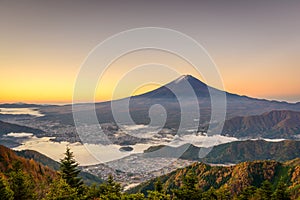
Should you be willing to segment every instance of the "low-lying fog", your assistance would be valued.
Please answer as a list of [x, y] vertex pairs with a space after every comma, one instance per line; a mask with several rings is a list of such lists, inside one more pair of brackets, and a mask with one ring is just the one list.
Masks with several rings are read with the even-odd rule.
[[[46, 137], [38, 138], [30, 133], [10, 133], [6, 136], [18, 138], [22, 138], [22, 144], [14, 149], [17, 150], [24, 150], [26, 149], [35, 150], [57, 161], [64, 157], [64, 153], [68, 145], [74, 153], [76, 159], [80, 165], [90, 165], [107, 162], [119, 159], [128, 156], [132, 154], [141, 153], [145, 150], [152, 146], [160, 145], [162, 144], [176, 147], [184, 144], [189, 143], [199, 147], [210, 147], [221, 144], [236, 141], [239, 139], [233, 137], [229, 137], [218, 135], [208, 136], [202, 135], [190, 134], [182, 136], [177, 136], [167, 135], [168, 140], [162, 137], [160, 141], [159, 138], [155, 138], [147, 143], [140, 143], [133, 145], [125, 146], [133, 148], [128, 151], [123, 151], [119, 149], [124, 146], [113, 144], [109, 145], [93, 144], [86, 144], [62, 142], [55, 142], [51, 141], [51, 137]], [[135, 131], [142, 129], [145, 131], [145, 126], [138, 125], [134, 127], [128, 126], [125, 128], [126, 132]], [[277, 139], [273, 140], [269, 139], [264, 140], [276, 142], [283, 140], [281, 139]]]
[[24, 114], [24, 115], [26, 114], [41, 117], [39, 116], [43, 116], [45, 115], [41, 114], [37, 108], [0, 108], [0, 114], [5, 114], [16, 115], [20, 115]]

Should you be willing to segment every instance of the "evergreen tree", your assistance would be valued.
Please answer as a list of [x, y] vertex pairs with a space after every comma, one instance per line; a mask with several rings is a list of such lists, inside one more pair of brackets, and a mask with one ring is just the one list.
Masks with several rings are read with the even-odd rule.
[[219, 188], [219, 189], [215, 191], [216, 196], [217, 194], [217, 199], [220, 200], [228, 200], [232, 199], [231, 195], [232, 197], [231, 193], [228, 188], [224, 187], [223, 188]]
[[36, 194], [34, 190], [35, 188], [34, 183], [31, 177], [23, 172], [21, 162], [18, 161], [13, 163], [13, 167], [11, 171], [10, 173], [9, 171], [9, 181], [10, 187], [13, 192], [13, 196], [14, 200], [31, 200], [36, 198]]
[[79, 199], [78, 195], [77, 190], [76, 188], [72, 188], [69, 184], [67, 184], [65, 180], [61, 178], [57, 179], [59, 180], [54, 180], [52, 184], [51, 183], [50, 188], [47, 194], [46, 195], [45, 200], [75, 200]]
[[13, 200], [13, 192], [8, 185], [5, 179], [1, 176], [0, 177], [0, 194], [1, 200]]
[[254, 198], [257, 188], [253, 186], [249, 186], [245, 188], [241, 191], [241, 192], [237, 198], [239, 200], [247, 200], [253, 198]]
[[281, 179], [278, 184], [276, 189], [273, 195], [272, 194], [272, 199], [275, 200], [288, 200], [292, 199], [290, 197], [290, 195], [287, 190], [287, 186], [283, 181], [282, 179]]
[[202, 200], [218, 200], [218, 197], [216, 191], [212, 186], [210, 189], [202, 194]]
[[165, 194], [167, 193], [163, 190], [163, 186], [161, 181], [159, 177], [158, 180], [154, 183], [155, 189], [154, 191], [147, 191], [148, 195], [148, 199], [151, 200], [170, 200], [171, 198], [169, 194]]
[[100, 192], [100, 199], [115, 200], [117, 200], [121, 199], [122, 193], [121, 194], [121, 189], [122, 189], [120, 184], [114, 181], [113, 176], [111, 175], [109, 175], [107, 182], [103, 184], [101, 184], [99, 188]]
[[256, 190], [255, 199], [260, 200], [268, 200], [270, 199], [273, 192], [272, 191], [272, 186], [270, 182], [268, 181], [264, 181], [262, 184], [262, 186]]
[[161, 181], [159, 177], [155, 183], [154, 182], [155, 190], [155, 191], [162, 192], [163, 192], [163, 186]]
[[130, 194], [128, 194], [124, 193], [126, 194], [122, 194], [122, 198], [120, 199], [125, 200], [145, 200], [144, 194], [140, 193]]
[[74, 158], [73, 152], [71, 152], [69, 147], [67, 147], [66, 151], [65, 156], [60, 162], [60, 169], [59, 171], [61, 176], [66, 182], [68, 184], [73, 188], [79, 189], [80, 190], [82, 188], [83, 182], [81, 178], [79, 177], [78, 176], [80, 172], [81, 171], [77, 168], [78, 166], [78, 164]]
[[157, 191], [147, 191], [148, 195], [148, 200], [170, 200], [171, 198], [169, 194], [162, 193]]
[[192, 172], [190, 172], [184, 177], [183, 184], [179, 189], [173, 190], [174, 196], [175, 199], [186, 200], [197, 200], [202, 198], [202, 193], [201, 189], [197, 188], [197, 185], [198, 181], [197, 176]]
[[88, 189], [85, 195], [87, 196], [87, 199], [95, 199], [99, 197], [100, 195], [99, 185], [98, 185], [95, 183], [94, 183], [89, 187], [88, 188]]
[[184, 188], [191, 190], [191, 191], [196, 189], [198, 181], [198, 179], [194, 172], [190, 172], [184, 177], [183, 181], [184, 185], [183, 184]]

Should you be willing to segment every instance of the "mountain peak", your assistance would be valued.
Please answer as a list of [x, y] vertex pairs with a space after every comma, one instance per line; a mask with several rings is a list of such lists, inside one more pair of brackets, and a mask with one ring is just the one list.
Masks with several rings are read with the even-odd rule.
[[182, 81], [187, 81], [196, 79], [197, 80], [196, 78], [191, 75], [182, 75], [173, 81], [175, 82], [173, 83], [178, 83]]
[[[191, 75], [183, 75], [179, 77], [170, 83], [166, 85], [168, 86], [172, 86], [171, 85], [178, 87], [178, 85], [186, 86], [184, 85], [187, 83], [189, 83], [192, 87], [192, 88], [197, 90], [201, 88], [205, 88], [206, 91], [208, 86], [204, 83], [193, 76]], [[185, 89], [187, 88], [183, 88], [181, 89]], [[182, 84], [183, 83], [185, 84]]]
[[[144, 94], [140, 95], [140, 97], [157, 98], [176, 98], [173, 93], [180, 94], [183, 96], [190, 97], [191, 92], [190, 89], [193, 89], [197, 97], [207, 97], [209, 96], [208, 87], [206, 84], [191, 75], [182, 75], [173, 81], [157, 89]], [[187, 86], [188, 84], [190, 87], [189, 89]]]

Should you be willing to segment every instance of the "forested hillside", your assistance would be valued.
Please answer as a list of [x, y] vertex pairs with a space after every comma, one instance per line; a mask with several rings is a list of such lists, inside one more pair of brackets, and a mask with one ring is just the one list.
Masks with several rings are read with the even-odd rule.
[[[90, 186], [85, 184], [80, 176], [80, 170], [71, 150], [68, 147], [64, 157], [59, 164], [59, 168], [57, 172], [31, 159], [26, 159], [16, 155], [14, 151], [0, 145], [0, 199], [19, 200], [43, 199], [47, 200], [58, 199], [74, 200], [85, 199], [93, 199], [138, 200], [146, 199], [151, 200], [165, 200], [178, 199], [182, 200], [211, 199], [270, 199], [274, 200], [285, 199], [300, 199], [300, 158], [288, 161], [283, 163], [275, 161], [259, 161], [243, 162], [236, 165], [228, 166], [213, 166], [202, 163], [195, 163], [189, 166], [151, 180], [131, 189], [130, 191], [124, 192], [120, 184], [114, 181], [112, 175], [103, 183]], [[48, 160], [43, 156], [30, 152], [26, 156], [44, 160]]]
[[[36, 151], [30, 150], [24, 150], [20, 151], [16, 151], [15, 153], [20, 156], [28, 159], [32, 159], [54, 170], [59, 170], [60, 164], [60, 163], [55, 161], [48, 157]], [[94, 184], [95, 183], [102, 183], [103, 181], [102, 179], [92, 174], [85, 172], [81, 171], [79, 174], [79, 175], [83, 180], [85, 184], [90, 185]]]
[[240, 162], [248, 161], [261, 160], [274, 160], [283, 162], [294, 159], [300, 157], [300, 141], [292, 140], [287, 140], [276, 142], [270, 142], [263, 140], [247, 140], [245, 141], [237, 141], [218, 145], [213, 147], [209, 153], [203, 158], [199, 158], [199, 152], [201, 148], [190, 144], [186, 144], [178, 147], [174, 147], [162, 145], [156, 146], [151, 147], [146, 150], [147, 156], [154, 157], [171, 157], [175, 156], [184, 151], [180, 158], [190, 160], [201, 161], [201, 162], [217, 164], [236, 164]]
[[[232, 166], [212, 166], [202, 163], [195, 163], [188, 167], [177, 170], [171, 173], [154, 179], [138, 186], [130, 190], [131, 193], [141, 192], [145, 194], [150, 190], [154, 190], [156, 182], [161, 182], [163, 190], [170, 194], [174, 194], [180, 192], [182, 196], [185, 192], [190, 191], [190, 195], [196, 191], [199, 198], [203, 198], [209, 194], [215, 196], [213, 199], [231, 199], [235, 198], [242, 199], [259, 199], [262, 188], [268, 185], [270, 194], [267, 199], [271, 199], [271, 195], [273, 195], [273, 199], [281, 199], [276, 197], [276, 190], [282, 190], [284, 187], [285, 194], [293, 199], [299, 198], [300, 194], [300, 159], [297, 159], [284, 163], [273, 161], [259, 161], [245, 162]], [[247, 198], [243, 198], [246, 194]], [[199, 193], [202, 193], [202, 197]]]

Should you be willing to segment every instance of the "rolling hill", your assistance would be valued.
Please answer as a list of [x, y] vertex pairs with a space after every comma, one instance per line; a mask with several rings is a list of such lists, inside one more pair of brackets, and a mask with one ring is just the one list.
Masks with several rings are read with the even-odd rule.
[[17, 138], [8, 136], [5, 134], [12, 133], [28, 133], [33, 134], [37, 136], [40, 136], [45, 133], [45, 132], [39, 129], [15, 124], [6, 122], [0, 121], [0, 145], [3, 145], [7, 147], [12, 148], [19, 146], [22, 142], [22, 138]]
[[282, 161], [282, 162], [294, 159], [296, 158], [300, 158], [300, 141], [285, 140], [278, 142], [269, 142], [262, 140], [249, 140], [247, 141], [238, 141], [230, 143], [222, 144], [214, 147], [205, 158], [202, 159], [202, 161], [210, 163], [236, 163], [248, 161], [259, 160], [271, 160]]
[[286, 163], [282, 163], [274, 161], [261, 161], [243, 162], [233, 166], [213, 166], [202, 163], [195, 163], [190, 166], [180, 169], [163, 176], [153, 179], [134, 188], [129, 191], [131, 193], [141, 192], [146, 194], [148, 190], [154, 190], [154, 183], [159, 179], [163, 184], [163, 188], [170, 194], [172, 189], [178, 188], [183, 184], [183, 180], [189, 173], [195, 174], [198, 180], [197, 183], [199, 188], [202, 188], [203, 191], [207, 191], [212, 187], [223, 192], [228, 191], [231, 196], [232, 197], [241, 193], [246, 188], [250, 186], [260, 187], [263, 181], [267, 180], [272, 183], [275, 188], [280, 179], [287, 183], [291, 193], [293, 194], [293, 200], [300, 196], [300, 180], [299, 176], [300, 170], [300, 166], [294, 163], [299, 163], [299, 159], [297, 159]]
[[193, 145], [188, 144], [178, 147], [171, 147], [162, 145], [148, 148], [145, 152], [145, 156], [156, 157], [172, 157], [177, 155], [177, 151], [179, 153], [186, 149], [186, 151], [179, 158], [183, 159], [199, 161], [207, 163], [222, 164], [235, 164], [241, 162], [247, 161], [262, 160], [268, 160], [285, 161], [294, 159], [300, 157], [300, 141], [286, 140], [278, 142], [269, 142], [262, 140], [248, 140], [246, 141], [237, 141], [220, 145], [214, 146], [212, 150], [203, 158], [199, 158], [199, 152], [201, 148]]
[[34, 181], [41, 184], [42, 183], [47, 182], [49, 177], [53, 178], [57, 176], [57, 172], [49, 167], [45, 166], [38, 162], [32, 159], [27, 159], [19, 156], [12, 150], [8, 148], [1, 145], [0, 146], [0, 174], [4, 174], [8, 172], [12, 169], [13, 165], [13, 163], [19, 161], [22, 165], [23, 171], [28, 174], [32, 176]]
[[42, 134], [45, 132], [43, 131], [38, 129], [25, 126], [23, 126], [15, 124], [5, 122], [1, 121], [0, 122], [0, 135], [3, 135], [9, 133], [21, 133], [23, 132], [28, 133], [32, 133], [37, 135]]
[[[60, 164], [59, 163], [44, 155], [36, 151], [30, 150], [24, 150], [20, 151], [15, 151], [15, 153], [19, 156], [27, 159], [31, 159], [44, 165], [45, 166], [49, 167], [51, 169], [56, 171], [60, 169], [59, 168]], [[83, 180], [85, 184], [90, 185], [91, 185], [95, 183], [103, 183], [103, 180], [96, 176], [86, 172], [81, 171], [79, 175]]]

